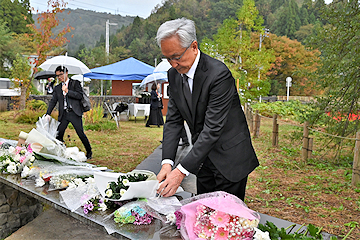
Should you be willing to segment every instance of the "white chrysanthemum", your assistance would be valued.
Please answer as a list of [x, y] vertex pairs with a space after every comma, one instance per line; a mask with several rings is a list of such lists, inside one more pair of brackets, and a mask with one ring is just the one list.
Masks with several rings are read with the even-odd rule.
[[11, 162], [10, 158], [6, 158], [5, 163], [6, 164], [10, 164]]
[[120, 191], [120, 195], [123, 196], [126, 192], [126, 190], [125, 189], [121, 189]]
[[124, 186], [128, 186], [129, 184], [129, 180], [128, 179], [124, 179], [122, 182]]
[[104, 202], [99, 204], [99, 209], [103, 211], [107, 210], [107, 207], [105, 203]]
[[45, 185], [45, 182], [42, 178], [38, 178], [34, 181], [36, 182], [35, 185], [37, 187], [41, 187]]
[[86, 179], [86, 182], [89, 184], [94, 184], [95, 183], [95, 179], [91, 177], [90, 177]]
[[7, 168], [7, 172], [9, 172], [11, 174], [16, 174], [17, 172], [17, 167], [15, 163], [14, 162], [10, 162], [10, 163]]
[[77, 186], [81, 187], [80, 186], [86, 185], [85, 184], [81, 178], [76, 178], [75, 180], [74, 178], [74, 182]]
[[74, 182], [69, 182], [68, 189], [75, 189], [77, 186]]
[[255, 232], [255, 233], [253, 237], [254, 240], [271, 240], [269, 234], [269, 232], [265, 231], [267, 232], [262, 232], [260, 229], [256, 228], [254, 228]]
[[16, 149], [12, 146], [11, 145], [8, 149], [9, 154], [10, 153], [14, 153]]
[[110, 184], [108, 183], [106, 188], [109, 189], [110, 188]]
[[107, 189], [105, 193], [108, 198], [109, 198], [113, 195], [113, 191], [110, 189], [108, 189], [108, 191]]
[[20, 162], [20, 157], [22, 157], [18, 154], [13, 157], [14, 161], [19, 162]]
[[21, 174], [21, 178], [25, 178], [29, 176], [30, 170], [27, 166], [25, 166], [22, 171]]
[[169, 213], [171, 214], [166, 215], [166, 219], [167, 219], [166, 223], [170, 223], [172, 225], [176, 223], [176, 217], [174, 213]]
[[35, 157], [33, 156], [31, 156], [29, 160], [32, 164], [35, 160]]

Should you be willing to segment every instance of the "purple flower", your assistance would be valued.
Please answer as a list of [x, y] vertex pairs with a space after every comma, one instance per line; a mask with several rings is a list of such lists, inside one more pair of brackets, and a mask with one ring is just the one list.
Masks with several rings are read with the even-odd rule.
[[90, 202], [87, 207], [88, 209], [88, 210], [92, 211], [94, 208], [94, 206], [92, 202]]
[[83, 210], [85, 214], [88, 214], [88, 209], [84, 208]]
[[175, 211], [175, 213], [174, 213], [176, 217], [176, 221], [175, 225], [177, 226], [177, 229], [180, 229], [181, 224], [182, 214], [180, 211]]

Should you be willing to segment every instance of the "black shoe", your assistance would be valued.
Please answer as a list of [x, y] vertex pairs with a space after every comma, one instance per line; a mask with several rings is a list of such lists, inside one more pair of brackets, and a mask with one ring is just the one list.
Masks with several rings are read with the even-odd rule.
[[92, 151], [88, 152], [86, 154], [87, 159], [92, 159]]
[[150, 127], [150, 125], [146, 125], [145, 127]]

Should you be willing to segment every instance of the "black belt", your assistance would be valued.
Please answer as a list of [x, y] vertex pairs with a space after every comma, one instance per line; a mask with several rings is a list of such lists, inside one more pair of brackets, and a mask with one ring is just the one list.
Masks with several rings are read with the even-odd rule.
[[66, 108], [65, 111], [68, 112], [72, 112], [74, 110], [71, 108]]

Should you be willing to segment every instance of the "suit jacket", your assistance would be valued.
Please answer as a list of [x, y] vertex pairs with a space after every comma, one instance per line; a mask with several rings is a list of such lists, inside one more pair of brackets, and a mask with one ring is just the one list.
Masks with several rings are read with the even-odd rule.
[[152, 90], [151, 93], [150, 103], [150, 107], [151, 109], [155, 109], [162, 108], [162, 102], [161, 98], [158, 98], [158, 95], [156, 91], [154, 90]]
[[[76, 115], [81, 116], [82, 116], [83, 112], [80, 101], [82, 98], [82, 88], [80, 82], [76, 80], [69, 79], [68, 90], [69, 90], [66, 96], [67, 100], [68, 108], [69, 106], [72, 108]], [[64, 114], [64, 97], [62, 89], [62, 82], [55, 86], [54, 91], [47, 110], [47, 114], [50, 115], [57, 103], [59, 103], [59, 112], [58, 121], [61, 121]]]
[[200, 59], [194, 76], [192, 96], [192, 107], [188, 106], [184, 96], [183, 91], [181, 75], [172, 67], [168, 72], [168, 80], [171, 87], [171, 94], [169, 100], [166, 121], [164, 128], [162, 154], [162, 159], [175, 159], [179, 139], [185, 119], [189, 127], [192, 137], [193, 147], [186, 157], [181, 160], [182, 166], [190, 172], [196, 175], [200, 169], [207, 156], [219, 171], [230, 181], [237, 182], [245, 177], [259, 165], [259, 163], [252, 145], [250, 135], [244, 113], [241, 106], [239, 96], [236, 90], [235, 81], [226, 65], [219, 61], [210, 57], [206, 54], [200, 53]]

